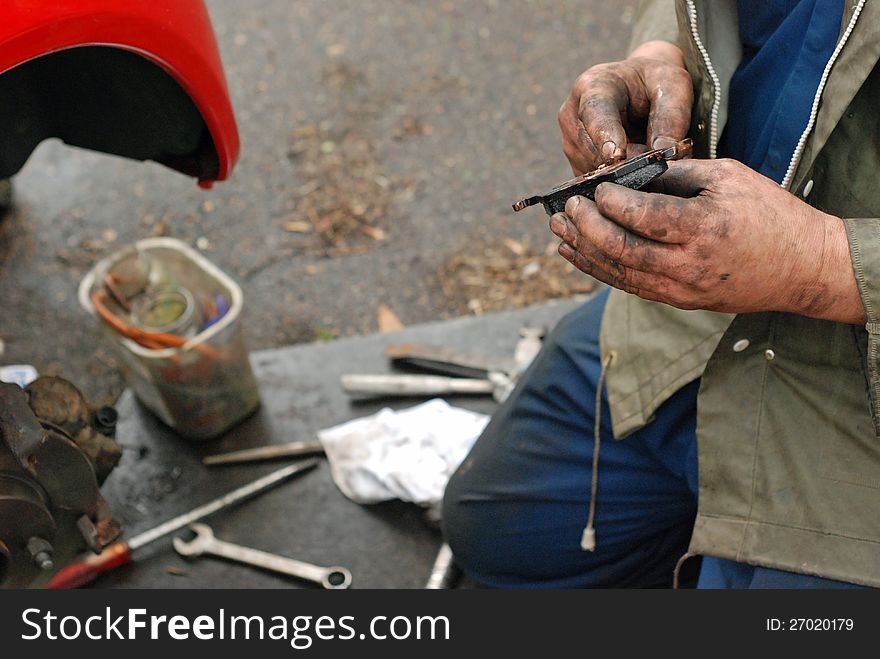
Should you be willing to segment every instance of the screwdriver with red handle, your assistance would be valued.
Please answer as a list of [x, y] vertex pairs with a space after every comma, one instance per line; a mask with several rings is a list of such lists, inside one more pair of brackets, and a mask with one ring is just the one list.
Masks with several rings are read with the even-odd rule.
[[133, 561], [136, 550], [158, 539], [219, 511], [258, 495], [296, 475], [310, 470], [318, 465], [319, 459], [311, 459], [291, 465], [271, 473], [187, 513], [174, 518], [154, 528], [137, 535], [126, 541], [114, 542], [97, 555], [93, 555], [60, 570], [45, 586], [49, 589], [70, 589], [77, 588], [90, 584], [101, 575]]

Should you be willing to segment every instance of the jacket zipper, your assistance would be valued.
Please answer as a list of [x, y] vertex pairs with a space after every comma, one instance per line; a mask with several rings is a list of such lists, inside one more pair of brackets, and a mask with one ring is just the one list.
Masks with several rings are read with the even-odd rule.
[[788, 188], [791, 184], [796, 169], [802, 155], [809, 135], [814, 127], [820, 101], [831, 69], [848, 39], [865, 4], [866, 0], [859, 0], [848, 25], [831, 56], [824, 69], [814, 98], [809, 119], [806, 127], [800, 137], [789, 164], [788, 168], [781, 184], [782, 188]]
[[[859, 0], [848, 25], [836, 47], [824, 70], [814, 98], [808, 123], [797, 144], [782, 182], [781, 186], [786, 188], [790, 185], [798, 163], [803, 153], [807, 139], [815, 124], [819, 103], [831, 69], [848, 39], [865, 4], [866, 0]], [[720, 87], [720, 81], [715, 71], [708, 54], [699, 34], [696, 21], [697, 15], [695, 4], [693, 0], [687, 0], [688, 14], [692, 37], [703, 60], [713, 84], [714, 96], [712, 107], [710, 111], [709, 138], [709, 157], [714, 159], [717, 155], [718, 131], [718, 118], [721, 100]]]
[[713, 84], [714, 92], [713, 104], [710, 111], [709, 128], [709, 158], [716, 158], [718, 139], [718, 119], [721, 100], [721, 88], [719, 78], [710, 60], [708, 52], [701, 39], [696, 23], [697, 15], [696, 8], [693, 0], [687, 0], [688, 15], [692, 37], [705, 65]]

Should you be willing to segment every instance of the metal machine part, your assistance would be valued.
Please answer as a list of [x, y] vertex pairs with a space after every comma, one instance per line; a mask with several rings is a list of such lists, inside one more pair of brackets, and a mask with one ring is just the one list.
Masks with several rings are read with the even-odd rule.
[[620, 163], [603, 167], [563, 183], [544, 194], [523, 199], [513, 205], [514, 212], [541, 203], [549, 216], [564, 211], [567, 199], [578, 195], [593, 199], [597, 186], [604, 182], [610, 182], [634, 189], [641, 189], [663, 173], [668, 169], [667, 161], [687, 157], [692, 152], [692, 140], [685, 139], [667, 148], [650, 151]]
[[189, 512], [171, 519], [158, 526], [143, 532], [126, 541], [121, 540], [112, 544], [97, 556], [92, 556], [68, 566], [57, 573], [46, 586], [51, 589], [69, 589], [82, 587], [92, 582], [104, 573], [129, 563], [133, 560], [135, 551], [171, 533], [208, 516], [257, 496], [282, 483], [296, 475], [304, 473], [316, 467], [319, 461], [315, 459], [310, 459], [285, 467], [238, 488]]
[[349, 570], [343, 567], [324, 567], [254, 549], [241, 546], [219, 540], [215, 537], [211, 528], [203, 523], [193, 523], [189, 528], [197, 535], [191, 541], [185, 541], [180, 538], [174, 538], [173, 545], [178, 553], [187, 558], [197, 558], [205, 555], [214, 556], [314, 583], [326, 589], [346, 589], [351, 585], [352, 576]]
[[90, 549], [99, 551], [119, 535], [121, 527], [111, 514], [98, 488], [119, 460], [121, 451], [115, 441], [94, 429], [94, 413], [78, 390], [69, 381], [53, 377], [41, 377], [23, 390], [16, 385], [0, 383], [0, 585], [23, 586], [31, 582], [41, 571], [53, 569], [55, 546], [69, 534], [79, 534]]

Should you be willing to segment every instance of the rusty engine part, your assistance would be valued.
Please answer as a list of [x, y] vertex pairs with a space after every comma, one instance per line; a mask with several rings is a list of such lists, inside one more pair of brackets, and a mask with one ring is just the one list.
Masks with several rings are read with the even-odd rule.
[[23, 390], [16, 385], [0, 383], [0, 585], [23, 586], [34, 580], [42, 570], [47, 571], [54, 567], [53, 553], [62, 536], [79, 534], [89, 549], [99, 552], [119, 535], [121, 527], [111, 514], [99, 490], [99, 486], [119, 461], [121, 450], [112, 437], [115, 432], [116, 411], [110, 407], [91, 408], [77, 388], [61, 377], [40, 377]]
[[692, 140], [686, 139], [664, 149], [657, 149], [613, 165], [608, 165], [563, 183], [544, 194], [523, 199], [513, 205], [514, 211], [520, 211], [530, 206], [542, 203], [547, 214], [551, 215], [564, 211], [567, 200], [573, 196], [580, 195], [592, 199], [599, 184], [609, 181], [633, 189], [641, 189], [663, 173], [668, 169], [667, 161], [687, 157], [692, 151]]

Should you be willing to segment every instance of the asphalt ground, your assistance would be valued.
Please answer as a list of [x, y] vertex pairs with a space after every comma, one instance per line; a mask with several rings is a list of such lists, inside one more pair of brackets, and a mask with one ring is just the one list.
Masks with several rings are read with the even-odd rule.
[[[570, 177], [556, 127], [556, 113], [574, 78], [590, 65], [624, 55], [635, 3], [591, 0], [297, 0], [208, 0], [242, 138], [242, 156], [231, 180], [205, 193], [191, 180], [161, 167], [73, 149], [52, 140], [41, 145], [14, 181], [16, 207], [0, 224], [0, 363], [32, 363], [42, 372], [68, 376], [94, 400], [112, 401], [123, 388], [113, 355], [75, 298], [78, 282], [96, 260], [128, 242], [154, 235], [169, 235], [200, 246], [206, 256], [241, 283], [245, 293], [247, 335], [252, 350], [377, 331], [380, 305], [406, 325], [536, 301], [584, 285], [580, 273], [552, 270], [551, 283], [522, 300], [519, 283], [555, 261], [545, 215], [538, 210], [513, 215], [509, 204]], [[512, 253], [508, 284], [481, 300], [479, 277], [502, 274]], [[471, 268], [460, 279], [462, 261], [492, 259], [491, 269]]]

